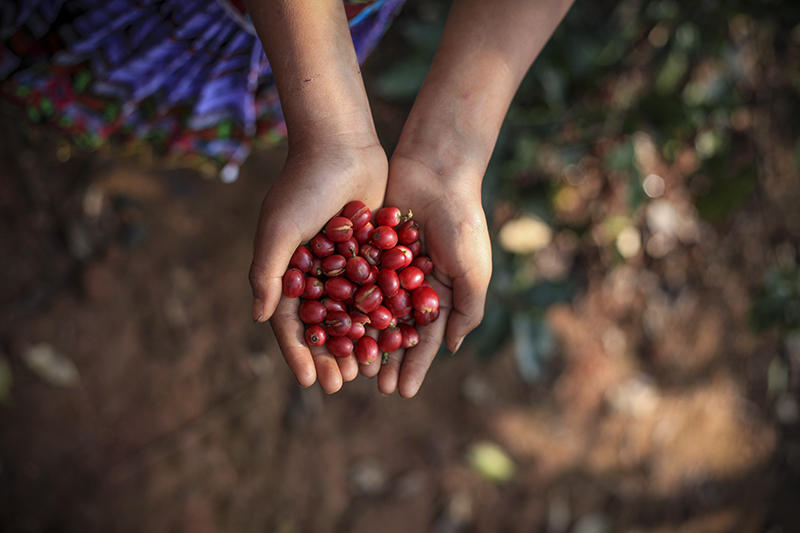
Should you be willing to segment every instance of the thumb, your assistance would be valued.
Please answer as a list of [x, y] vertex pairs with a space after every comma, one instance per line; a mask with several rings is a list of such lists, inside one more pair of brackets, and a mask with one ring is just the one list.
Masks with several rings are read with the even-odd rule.
[[298, 227], [283, 213], [262, 207], [261, 213], [254, 242], [254, 252], [249, 274], [249, 279], [252, 290], [253, 298], [252, 316], [254, 321], [261, 322], [267, 321], [275, 311], [282, 294], [282, 277], [296, 248], [300, 244], [301, 238]]
[[478, 326], [483, 319], [485, 303], [491, 272], [491, 267], [487, 268], [474, 268], [459, 276], [453, 278], [452, 282], [453, 292], [453, 307], [448, 318], [446, 334], [446, 343], [449, 350], [454, 353], [458, 350], [466, 335]]

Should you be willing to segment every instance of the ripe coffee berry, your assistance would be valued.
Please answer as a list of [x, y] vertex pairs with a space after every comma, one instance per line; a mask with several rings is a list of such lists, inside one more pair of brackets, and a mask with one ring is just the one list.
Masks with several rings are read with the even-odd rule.
[[403, 317], [412, 312], [411, 295], [407, 290], [400, 289], [395, 296], [392, 297], [385, 300], [385, 305], [392, 313], [396, 317]]
[[327, 336], [324, 329], [319, 325], [311, 325], [305, 332], [305, 339], [307, 343], [311, 346], [321, 346], [326, 343]]
[[381, 290], [385, 298], [392, 298], [400, 289], [400, 279], [394, 270], [386, 269], [382, 269], [378, 271], [377, 284]]
[[346, 204], [342, 211], [341, 215], [351, 221], [354, 230], [362, 227], [369, 222], [371, 215], [369, 208], [361, 201], [355, 200]]
[[322, 276], [323, 274], [321, 263], [321, 259], [318, 257], [314, 257], [311, 268], [309, 274], [316, 277]]
[[400, 324], [399, 328], [402, 334], [402, 342], [401, 347], [405, 349], [411, 348], [415, 346], [419, 343], [419, 335], [417, 331], [414, 327], [404, 324]]
[[334, 311], [338, 311], [345, 312], [346, 310], [345, 304], [343, 302], [326, 297], [327, 298], [322, 298], [321, 302], [326, 308], [328, 312]]
[[302, 271], [296, 268], [291, 268], [284, 274], [282, 282], [284, 296], [291, 298], [299, 297], [303, 293], [305, 282]]
[[413, 318], [417, 325], [425, 325], [429, 324], [437, 319], [439, 315], [439, 310], [437, 307], [435, 311], [427, 311], [413, 310]]
[[370, 265], [376, 265], [380, 261], [381, 257], [381, 253], [380, 249], [370, 244], [365, 244], [360, 247], [359, 254], [367, 260]]
[[368, 314], [370, 321], [370, 325], [378, 330], [382, 330], [390, 326], [395, 319], [389, 309], [383, 306], [379, 306]]
[[371, 238], [374, 227], [371, 222], [368, 222], [354, 230], [354, 237], [359, 245], [367, 243]]
[[430, 287], [420, 287], [412, 292], [412, 305], [415, 310], [423, 312], [431, 312], [439, 310], [439, 300], [438, 295], [434, 289]]
[[410, 265], [413, 259], [413, 255], [410, 249], [402, 245], [397, 246], [384, 252], [381, 257], [381, 264], [383, 268], [394, 270], [400, 269]]
[[347, 240], [342, 242], [336, 243], [336, 251], [340, 254], [346, 258], [349, 258], [357, 255], [359, 250], [359, 246], [355, 238], [351, 237], [351, 238]]
[[410, 266], [400, 271], [399, 278], [400, 284], [404, 289], [413, 291], [421, 286], [424, 280], [424, 274], [418, 267]]
[[412, 219], [401, 224], [397, 230], [398, 240], [401, 244], [407, 245], [418, 241], [419, 237], [419, 232], [417, 223]]
[[340, 277], [329, 278], [325, 283], [325, 292], [331, 297], [337, 300], [343, 301], [349, 299], [356, 287], [350, 282], [344, 278]]
[[321, 302], [314, 300], [306, 300], [299, 306], [299, 314], [300, 318], [304, 323], [311, 324], [318, 324], [322, 322], [326, 319], [327, 311], [325, 307]]
[[335, 254], [324, 258], [322, 261], [322, 267], [324, 275], [331, 277], [338, 276], [344, 272], [347, 260], [341, 255]]
[[422, 246], [420, 241], [416, 241], [412, 243], [408, 245], [407, 245], [414, 257], [416, 257], [420, 255], [422, 250]]
[[356, 359], [363, 364], [369, 364], [377, 359], [380, 353], [377, 341], [370, 337], [366, 336], [359, 339], [355, 347]]
[[347, 335], [351, 327], [352, 323], [350, 316], [345, 312], [334, 311], [329, 313], [328, 314], [325, 320], [325, 324], [326, 332], [331, 336], [342, 336]]
[[353, 224], [351, 220], [345, 217], [338, 216], [331, 219], [326, 225], [325, 232], [327, 238], [334, 242], [341, 242], [346, 241], [352, 237], [353, 231]]
[[386, 226], [393, 228], [400, 223], [402, 214], [399, 208], [390, 206], [379, 209], [376, 215], [376, 221], [379, 226]]
[[301, 296], [306, 299], [317, 300], [323, 296], [324, 292], [324, 285], [318, 278], [311, 276], [305, 276], [304, 290]]
[[361, 312], [368, 314], [379, 307], [383, 300], [383, 296], [378, 286], [372, 284], [360, 287], [354, 294], [354, 306]]
[[396, 232], [391, 227], [384, 225], [379, 225], [373, 232], [372, 237], [372, 241], [379, 249], [386, 250], [393, 248], [397, 244], [398, 240]]
[[305, 246], [301, 245], [297, 247], [290, 260], [290, 266], [298, 269], [305, 273], [311, 272], [313, 258], [312, 254]]
[[362, 283], [364, 285], [373, 284], [377, 282], [377, 276], [379, 272], [379, 270], [377, 266], [372, 265], [371, 267], [370, 265], [369, 275], [367, 279]]
[[415, 256], [412, 264], [418, 268], [422, 271], [424, 275], [428, 275], [432, 274], [434, 267], [433, 263], [429, 257], [425, 256]]
[[399, 349], [402, 344], [403, 336], [400, 329], [396, 327], [390, 327], [380, 332], [378, 341], [378, 345], [381, 351], [385, 353], [393, 352]]
[[333, 242], [323, 234], [318, 234], [310, 241], [311, 250], [313, 254], [320, 258], [326, 257], [334, 253], [335, 249], [335, 246]]
[[355, 283], [362, 284], [369, 278], [370, 272], [370, 266], [364, 257], [356, 256], [348, 259], [346, 265], [346, 277]]
[[352, 340], [345, 336], [339, 336], [337, 337], [332, 337], [328, 339], [326, 345], [331, 354], [339, 358], [348, 357], [353, 351], [353, 344]]
[[352, 322], [351, 327], [347, 334], [347, 337], [354, 341], [359, 339], [365, 335], [366, 329], [364, 325], [356, 322]]

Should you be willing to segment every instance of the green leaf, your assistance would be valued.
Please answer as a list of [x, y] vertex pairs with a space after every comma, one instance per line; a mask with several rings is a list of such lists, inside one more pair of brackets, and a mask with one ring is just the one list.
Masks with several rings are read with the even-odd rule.
[[510, 480], [514, 475], [516, 467], [513, 461], [503, 449], [496, 444], [489, 442], [477, 442], [471, 446], [467, 454], [467, 460], [471, 467], [486, 479], [496, 483], [501, 483]]

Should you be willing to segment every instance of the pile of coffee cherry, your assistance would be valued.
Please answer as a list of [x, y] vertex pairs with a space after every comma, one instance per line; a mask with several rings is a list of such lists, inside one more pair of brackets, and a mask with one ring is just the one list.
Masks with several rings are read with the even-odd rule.
[[382, 354], [385, 363], [388, 354], [401, 348], [411, 348], [420, 341], [415, 325], [427, 325], [439, 317], [439, 296], [424, 278], [432, 273], [434, 266], [430, 258], [421, 254], [420, 230], [410, 211], [404, 216], [398, 207], [388, 206], [378, 209], [373, 226], [370, 209], [362, 201], [351, 201], [308, 243], [298, 246], [283, 277], [283, 294], [291, 298], [300, 297], [299, 318], [306, 324], [305, 339], [310, 346], [325, 346], [335, 357], [347, 357], [354, 352], [360, 363], [369, 364]]

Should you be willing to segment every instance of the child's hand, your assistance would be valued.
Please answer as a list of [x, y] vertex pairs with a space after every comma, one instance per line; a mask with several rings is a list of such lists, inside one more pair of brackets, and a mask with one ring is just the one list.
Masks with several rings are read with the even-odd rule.
[[[466, 170], [454, 168], [443, 173], [437, 172], [415, 160], [396, 155], [391, 160], [386, 203], [405, 209], [410, 208], [420, 225], [424, 245], [435, 266], [434, 277], [430, 283], [440, 296], [440, 317], [431, 324], [419, 327], [420, 343], [403, 354], [401, 350], [391, 354], [387, 363], [381, 367], [378, 380], [379, 390], [389, 395], [397, 389], [403, 397], [412, 397], [418, 392], [430, 365], [445, 337], [447, 346], [452, 353], [457, 350], [465, 336], [479, 324], [483, 317], [485, 298], [491, 274], [491, 246], [480, 197], [480, 176], [470, 179], [462, 173]], [[362, 367], [362, 373], [373, 377], [378, 371], [377, 365]]]
[[358, 364], [353, 355], [346, 358], [335, 358], [323, 347], [308, 347], [304, 340], [304, 326], [298, 317], [299, 298], [287, 298], [282, 295], [282, 277], [297, 246], [312, 237], [350, 200], [362, 200], [373, 210], [381, 205], [386, 186], [387, 166], [385, 153], [378, 144], [362, 147], [316, 145], [290, 154], [283, 170], [264, 198], [254, 246], [254, 257], [250, 272], [250, 281], [253, 291], [253, 319], [262, 322], [271, 318], [271, 324], [286, 361], [301, 385], [310, 386], [318, 379], [323, 389], [329, 393], [338, 392], [343, 382], [353, 380], [358, 375]]

